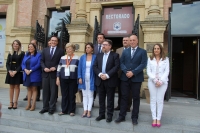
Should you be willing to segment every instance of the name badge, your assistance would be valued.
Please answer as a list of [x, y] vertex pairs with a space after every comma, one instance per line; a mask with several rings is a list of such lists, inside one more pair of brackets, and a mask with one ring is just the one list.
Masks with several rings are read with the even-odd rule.
[[65, 67], [65, 76], [70, 76], [70, 72], [69, 67]]

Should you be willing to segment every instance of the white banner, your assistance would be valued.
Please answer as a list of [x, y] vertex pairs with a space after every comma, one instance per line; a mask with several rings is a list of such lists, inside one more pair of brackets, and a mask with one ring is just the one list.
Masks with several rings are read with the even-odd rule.
[[3, 67], [4, 65], [4, 56], [5, 52], [6, 38], [5, 34], [6, 24], [6, 19], [4, 18], [0, 18], [0, 67]]

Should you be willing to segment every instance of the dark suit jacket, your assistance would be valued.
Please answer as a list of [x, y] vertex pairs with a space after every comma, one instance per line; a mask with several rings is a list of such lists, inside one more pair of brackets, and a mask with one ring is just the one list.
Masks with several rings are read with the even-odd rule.
[[[106, 67], [106, 74], [111, 78], [107, 79], [108, 82], [108, 86], [111, 87], [116, 87], [117, 85], [117, 83], [116, 83], [118, 79], [118, 72], [117, 74], [119, 67], [119, 54], [115, 53], [111, 51], [108, 57]], [[103, 57], [104, 53], [99, 53], [101, 54], [98, 54], [94, 63], [93, 68], [96, 75], [95, 84], [97, 86], [99, 86], [100, 85], [102, 80], [101, 79], [98, 75], [98, 74], [102, 72], [102, 67]]]
[[22, 51], [21, 54], [17, 55], [11, 55], [9, 52], [7, 59], [6, 65], [7, 71], [8, 72], [11, 70], [12, 66], [11, 67], [12, 63], [13, 59], [12, 61], [13, 56], [16, 56], [16, 61], [15, 59], [16, 65], [17, 67], [15, 71], [19, 72], [22, 71], [21, 66], [22, 61], [25, 54], [26, 53]]
[[144, 77], [143, 70], [146, 66], [147, 64], [147, 54], [146, 50], [142, 49], [138, 47], [135, 52], [134, 56], [131, 60], [131, 47], [125, 50], [124, 51], [120, 59], [120, 66], [122, 71], [123, 71], [120, 78], [123, 81], [127, 81], [128, 79], [127, 75], [126, 77], [126, 72], [128, 71], [132, 71], [134, 75], [131, 79], [132, 82], [142, 82], [144, 81]]
[[98, 44], [95, 44], [94, 47], [94, 54], [97, 55], [98, 53]]
[[44, 78], [48, 77], [49, 73], [51, 76], [51, 78], [56, 78], [56, 74], [57, 72], [56, 70], [52, 72], [48, 72], [48, 73], [43, 70], [46, 68], [56, 67], [57, 70], [57, 67], [61, 58], [64, 54], [64, 51], [60, 48], [57, 46], [57, 47], [51, 60], [50, 49], [51, 47], [44, 48], [42, 54], [41, 60], [40, 64], [41, 62], [42, 72], [42, 77]]

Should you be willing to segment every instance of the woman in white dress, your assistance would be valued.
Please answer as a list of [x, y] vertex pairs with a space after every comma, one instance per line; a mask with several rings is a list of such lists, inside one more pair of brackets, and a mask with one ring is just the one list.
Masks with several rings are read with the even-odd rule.
[[155, 44], [152, 50], [152, 54], [148, 59], [147, 69], [148, 81], [148, 86], [150, 94], [150, 105], [152, 116], [153, 121], [152, 123], [152, 127], [160, 127], [161, 125], [161, 121], [160, 123], [163, 108], [164, 96], [168, 86], [169, 65], [169, 60], [166, 56], [164, 52], [164, 50], [161, 44]]

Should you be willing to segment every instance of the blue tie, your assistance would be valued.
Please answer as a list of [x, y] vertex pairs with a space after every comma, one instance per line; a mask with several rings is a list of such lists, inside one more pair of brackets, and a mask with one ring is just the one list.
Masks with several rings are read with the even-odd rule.
[[131, 58], [132, 59], [133, 58], [135, 53], [135, 49], [132, 49]]
[[107, 59], [107, 55], [108, 54], [104, 53], [102, 67], [102, 73], [105, 74], [106, 72], [106, 67]]
[[101, 45], [99, 45], [98, 48], [98, 53], [101, 53]]
[[51, 48], [51, 54], [50, 52], [51, 56], [51, 58], [52, 60], [54, 49], [55, 48]]

